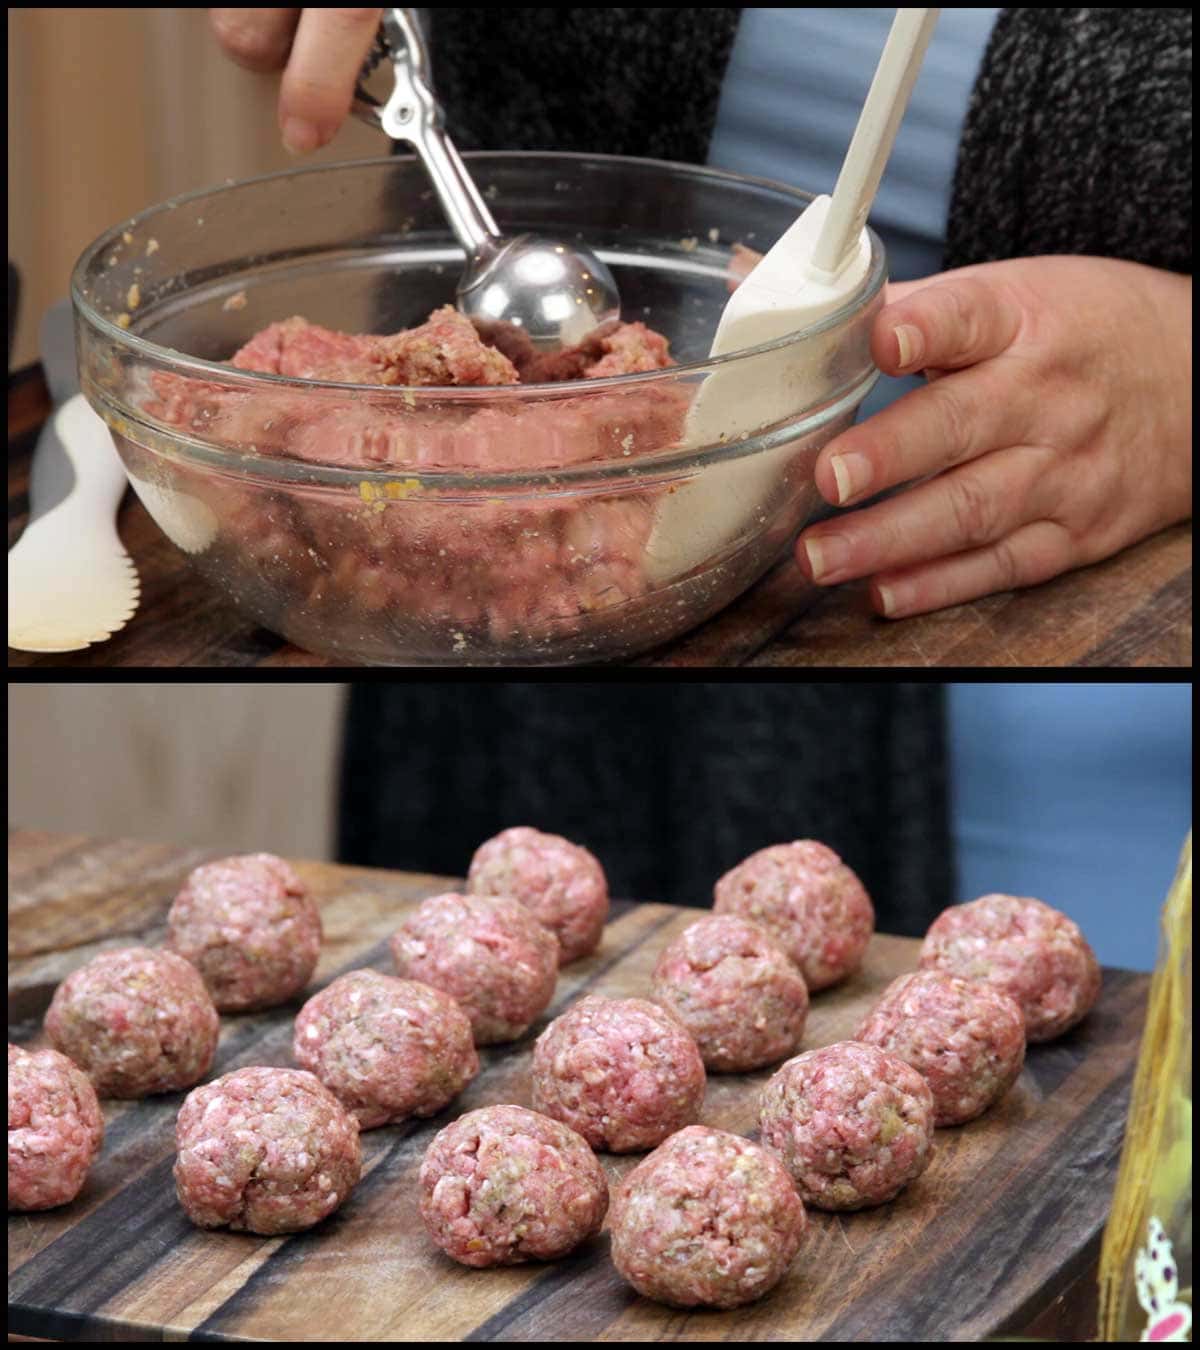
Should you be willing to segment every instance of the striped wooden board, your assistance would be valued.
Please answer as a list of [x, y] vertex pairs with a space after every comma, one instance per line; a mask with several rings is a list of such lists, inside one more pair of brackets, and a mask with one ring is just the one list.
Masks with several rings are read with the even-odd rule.
[[[1073, 1289], [1084, 1294], [1114, 1182], [1149, 977], [1109, 969], [1100, 1004], [1082, 1026], [1061, 1041], [1033, 1048], [1019, 1083], [995, 1111], [966, 1127], [938, 1132], [936, 1158], [924, 1176], [888, 1207], [838, 1217], [813, 1211], [810, 1234], [785, 1281], [766, 1300], [734, 1312], [679, 1312], [641, 1299], [615, 1275], [604, 1234], [558, 1263], [477, 1272], [454, 1264], [427, 1241], [417, 1211], [415, 1175], [430, 1137], [455, 1113], [494, 1102], [529, 1102], [530, 1051], [540, 1024], [514, 1045], [483, 1050], [481, 1073], [449, 1111], [436, 1118], [364, 1134], [364, 1175], [345, 1206], [315, 1231], [273, 1239], [193, 1228], [176, 1203], [171, 1176], [173, 1123], [182, 1095], [105, 1104], [106, 1147], [80, 1198], [60, 1211], [9, 1217], [9, 1325], [12, 1332], [63, 1339], [474, 1340], [969, 1340], [1028, 1327]], [[185, 872], [210, 852], [22, 832], [10, 837], [10, 1040], [41, 1042], [40, 1019], [58, 980], [104, 946], [161, 941], [166, 907]], [[443, 878], [299, 862], [322, 908], [327, 938], [313, 988], [356, 966], [390, 969], [385, 940], [415, 901], [449, 885]], [[656, 954], [696, 913], [659, 903], [617, 903], [599, 952], [563, 971], [548, 1019], [584, 992], [645, 995]], [[859, 976], [814, 998], [806, 1047], [846, 1038], [887, 981], [916, 962], [916, 941], [877, 935]], [[288, 1064], [293, 1007], [224, 1019], [215, 1074], [250, 1064]], [[738, 1132], [753, 1133], [761, 1073], [710, 1078], [703, 1120]], [[626, 1174], [637, 1158], [602, 1158], [611, 1182]]]

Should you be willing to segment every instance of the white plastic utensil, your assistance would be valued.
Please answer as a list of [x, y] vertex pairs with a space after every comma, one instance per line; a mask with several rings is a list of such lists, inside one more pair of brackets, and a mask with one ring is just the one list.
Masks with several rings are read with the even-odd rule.
[[[831, 198], [818, 196], [737, 287], [725, 307], [709, 355], [718, 357], [776, 340], [814, 324], [847, 303], [868, 275], [871, 252], [865, 224], [940, 9], [898, 9]], [[703, 469], [693, 481], [662, 497], [648, 549], [654, 581], [667, 582], [708, 561], [766, 507], [784, 460], [796, 450], [794, 442]], [[753, 409], [755, 428], [771, 427], [822, 396], [829, 343], [817, 342], [801, 357], [789, 350], [751, 362], [752, 372], [720, 367], [706, 378], [689, 411], [686, 434], [689, 445], [716, 445], [744, 428], [746, 408]]]
[[70, 492], [59, 504], [29, 525], [8, 555], [8, 646], [28, 652], [62, 652], [79, 650], [110, 637], [130, 620], [138, 605], [140, 589], [137, 571], [116, 534], [115, 515], [128, 481], [106, 426], [80, 394], [74, 395], [55, 413], [55, 428], [76, 476]]

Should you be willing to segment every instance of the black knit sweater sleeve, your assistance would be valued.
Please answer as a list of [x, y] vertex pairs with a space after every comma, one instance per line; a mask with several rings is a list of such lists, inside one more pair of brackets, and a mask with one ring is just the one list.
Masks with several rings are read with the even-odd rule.
[[1191, 10], [1161, 8], [1019, 9], [1003, 10], [991, 37], [971, 100], [960, 148], [947, 229], [946, 267], [1039, 254], [1079, 253], [1124, 259], [1191, 274]]

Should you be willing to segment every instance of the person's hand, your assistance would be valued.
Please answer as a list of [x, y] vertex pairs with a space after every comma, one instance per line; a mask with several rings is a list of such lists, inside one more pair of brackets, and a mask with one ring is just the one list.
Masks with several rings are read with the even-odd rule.
[[893, 285], [873, 328], [871, 350], [878, 367], [893, 376], [924, 371], [931, 382], [835, 438], [818, 456], [815, 479], [823, 498], [838, 506], [857, 506], [888, 487], [923, 480], [886, 500], [821, 522], [801, 534], [796, 555], [802, 570], [819, 585], [869, 577], [872, 606], [887, 617], [905, 617], [1038, 582], [1104, 557], [1191, 513], [1191, 279], [1149, 267], [1101, 258], [1063, 256], [1022, 259], [969, 267], [917, 282]]
[[285, 147], [294, 154], [309, 153], [330, 141], [347, 117], [359, 72], [374, 39], [382, 10], [334, 8], [274, 9], [210, 9], [210, 24], [220, 45], [235, 62], [257, 72], [284, 70], [278, 106], [279, 123]]

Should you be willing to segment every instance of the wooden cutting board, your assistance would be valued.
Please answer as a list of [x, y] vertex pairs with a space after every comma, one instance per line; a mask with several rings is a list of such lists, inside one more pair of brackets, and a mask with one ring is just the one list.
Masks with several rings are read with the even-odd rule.
[[[469, 1340], [972, 1340], [1029, 1327], [1086, 1286], [1112, 1193], [1149, 980], [1143, 975], [1107, 969], [1100, 1004], [1072, 1035], [1031, 1050], [1019, 1083], [993, 1112], [965, 1127], [938, 1131], [936, 1157], [924, 1176], [887, 1207], [839, 1216], [812, 1211], [810, 1233], [785, 1281], [764, 1301], [730, 1312], [680, 1312], [641, 1299], [616, 1276], [604, 1234], [558, 1263], [479, 1271], [455, 1265], [427, 1241], [417, 1210], [416, 1173], [428, 1141], [456, 1113], [496, 1102], [528, 1103], [531, 1044], [544, 1021], [514, 1045], [483, 1050], [481, 1073], [448, 1111], [436, 1118], [365, 1133], [363, 1179], [342, 1209], [314, 1231], [278, 1238], [197, 1230], [184, 1217], [172, 1189], [173, 1125], [182, 1094], [104, 1105], [107, 1133], [103, 1153], [84, 1190], [72, 1206], [9, 1218], [9, 1329], [15, 1333], [64, 1339]], [[214, 852], [21, 832], [10, 836], [10, 1040], [42, 1044], [41, 1019], [57, 981], [104, 946], [161, 942], [166, 909], [186, 870]], [[391, 970], [385, 941], [416, 900], [450, 886], [445, 878], [297, 862], [322, 908], [326, 940], [312, 989], [355, 966]], [[659, 903], [616, 903], [599, 952], [563, 971], [547, 1020], [583, 993], [645, 996], [656, 955], [697, 913]], [[891, 977], [916, 965], [916, 940], [876, 935], [859, 976], [814, 997], [805, 1048], [846, 1038]], [[263, 1014], [224, 1017], [215, 1075], [247, 1064], [289, 1064], [291, 1021], [298, 1004]], [[763, 1073], [710, 1076], [703, 1121], [752, 1134]], [[614, 1183], [638, 1160], [604, 1155], [601, 1162]]]

